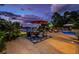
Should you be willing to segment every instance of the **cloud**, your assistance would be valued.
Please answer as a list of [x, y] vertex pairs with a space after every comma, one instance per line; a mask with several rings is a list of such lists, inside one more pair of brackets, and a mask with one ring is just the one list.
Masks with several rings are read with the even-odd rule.
[[26, 9], [32, 11], [34, 9], [30, 8], [28, 8]]
[[25, 11], [29, 10], [27, 11], [33, 11], [33, 9], [31, 8], [20, 8], [20, 10]]
[[24, 8], [20, 8], [20, 10], [25, 11], [25, 9]]
[[53, 12], [57, 12], [61, 10], [66, 4], [53, 4], [51, 7], [51, 11]]

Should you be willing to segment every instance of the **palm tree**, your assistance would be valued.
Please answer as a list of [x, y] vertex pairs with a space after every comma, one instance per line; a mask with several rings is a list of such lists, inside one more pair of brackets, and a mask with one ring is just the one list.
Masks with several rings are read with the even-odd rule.
[[74, 21], [74, 26], [73, 27], [77, 29], [79, 29], [79, 21], [75, 22]]
[[20, 31], [20, 24], [17, 22], [13, 22], [4, 20], [0, 20], [0, 31], [4, 31], [6, 34], [6, 40], [10, 40], [15, 39], [18, 35], [19, 37]]
[[63, 13], [65, 14], [63, 16], [64, 22], [64, 24], [67, 24], [70, 19], [70, 13], [71, 12], [67, 11]]
[[8, 26], [9, 25], [7, 28], [10, 30], [7, 30], [7, 38], [10, 40], [14, 39], [20, 35], [20, 24], [18, 22], [14, 22], [14, 23], [9, 22]]
[[71, 24], [75, 22], [78, 21], [78, 16], [79, 16], [78, 12], [74, 11], [68, 12], [70, 11], [66, 11], [65, 13], [64, 11], [64, 21], [66, 25], [68, 23]]
[[59, 13], [55, 12], [53, 16], [52, 15], [53, 20], [53, 24], [55, 28], [61, 28], [62, 27], [64, 23], [63, 18]]
[[79, 20], [77, 20], [78, 16], [78, 12], [74, 11], [71, 11], [70, 14], [70, 23], [73, 23]]
[[0, 52], [2, 52], [5, 48], [5, 42], [8, 41], [15, 39], [19, 36], [20, 32], [20, 24], [17, 22], [12, 23], [11, 21], [7, 21], [3, 19], [1, 19], [0, 22]]

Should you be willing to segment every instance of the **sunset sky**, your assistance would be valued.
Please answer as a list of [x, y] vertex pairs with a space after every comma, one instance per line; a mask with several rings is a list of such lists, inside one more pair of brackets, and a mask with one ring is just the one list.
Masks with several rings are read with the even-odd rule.
[[51, 6], [50, 4], [13, 4], [7, 5], [3, 4], [5, 5], [0, 5], [0, 11], [6, 11], [10, 12], [21, 15], [33, 15], [43, 17], [45, 19], [49, 19], [51, 12], [51, 8], [50, 10]]
[[76, 4], [69, 4], [71, 5], [67, 4], [0, 4], [0, 11], [5, 11], [10, 12], [20, 15], [24, 16], [22, 15], [33, 15], [41, 17], [44, 19], [45, 19], [49, 20], [51, 17], [52, 13], [57, 12], [63, 13], [64, 11], [69, 10], [78, 10], [79, 12], [79, 5], [78, 4], [74, 5]]

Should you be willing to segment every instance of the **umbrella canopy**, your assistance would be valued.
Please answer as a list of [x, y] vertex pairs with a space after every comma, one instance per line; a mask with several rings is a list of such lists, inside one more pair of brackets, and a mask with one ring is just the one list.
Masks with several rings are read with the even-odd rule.
[[34, 20], [30, 23], [39, 24], [48, 24], [48, 21], [44, 20]]
[[63, 26], [67, 26], [72, 27], [74, 25], [72, 24], [66, 24]]

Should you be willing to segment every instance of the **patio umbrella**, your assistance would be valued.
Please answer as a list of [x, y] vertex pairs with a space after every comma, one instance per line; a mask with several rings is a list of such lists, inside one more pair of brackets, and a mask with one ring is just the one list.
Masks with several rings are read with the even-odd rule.
[[30, 23], [37, 24], [48, 24], [48, 21], [44, 20], [34, 20]]
[[72, 27], [74, 25], [72, 24], [66, 24], [63, 26], [67, 26]]

